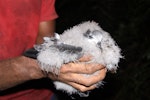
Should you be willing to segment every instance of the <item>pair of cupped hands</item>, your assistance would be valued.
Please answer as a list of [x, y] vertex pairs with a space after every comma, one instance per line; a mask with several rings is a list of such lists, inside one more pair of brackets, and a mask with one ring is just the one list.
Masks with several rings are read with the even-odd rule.
[[[82, 92], [84, 92], [95, 89], [96, 87], [96, 85], [95, 84], [100, 81], [101, 81], [105, 78], [107, 71], [107, 69], [103, 65], [95, 63], [85, 63], [83, 62], [87, 62], [91, 60], [92, 58], [92, 56], [84, 56], [79, 59], [79, 62], [72, 62], [62, 65], [62, 68], [61, 66], [60, 71], [58, 75], [52, 73], [48, 73], [46, 76], [42, 71], [39, 71], [39, 65], [36, 66], [36, 72], [32, 73], [32, 77], [37, 78], [42, 77], [40, 78], [45, 77], [47, 77], [51, 79], [52, 80], [56, 81], [60, 81], [62, 82], [70, 85], [76, 89]], [[84, 74], [92, 74], [96, 72], [97, 74], [92, 75], [89, 77], [88, 78], [83, 75]], [[35, 62], [37, 63], [36, 59]]]

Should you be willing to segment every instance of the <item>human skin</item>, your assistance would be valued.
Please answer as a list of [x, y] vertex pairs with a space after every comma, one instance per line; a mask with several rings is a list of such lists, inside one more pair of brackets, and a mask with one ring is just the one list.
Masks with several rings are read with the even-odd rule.
[[[79, 90], [82, 92], [84, 92], [96, 88], [96, 86], [94, 84], [104, 79], [106, 75], [106, 69], [103, 65], [97, 64], [86, 64], [81, 62], [85, 62], [88, 61], [92, 58], [89, 56], [85, 56], [79, 59], [79, 61], [82, 63], [70, 63], [62, 65], [59, 75], [57, 76], [52, 73], [45, 74], [40, 68], [37, 62], [37, 60], [23, 56], [22, 55], [17, 57], [3, 60], [0, 61], [0, 91], [10, 88], [23, 83], [30, 80], [39, 79], [47, 77], [51, 79], [51, 80], [55, 80], [63, 82], [70, 85]], [[44, 21], [39, 24], [39, 29], [38, 36], [36, 42], [36, 44], [40, 44], [43, 43], [43, 37], [48, 36], [54, 36], [55, 28], [55, 20], [50, 20], [52, 21]], [[86, 78], [81, 75], [82, 74], [91, 74], [98, 71], [99, 71], [97, 75], [91, 76], [90, 78]]]

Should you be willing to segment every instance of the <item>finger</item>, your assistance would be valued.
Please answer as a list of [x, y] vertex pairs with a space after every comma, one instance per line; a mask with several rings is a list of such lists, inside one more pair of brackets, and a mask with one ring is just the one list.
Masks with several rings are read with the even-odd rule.
[[104, 69], [102, 69], [95, 73], [91, 75], [87, 75], [72, 73], [68, 73], [63, 75], [63, 74], [59, 76], [59, 80], [64, 81], [64, 80], [69, 82], [73, 82], [76, 83], [81, 84], [88, 87], [95, 84], [100, 81], [101, 81], [105, 78], [106, 74], [106, 70], [107, 71], [105, 67]]
[[95, 72], [104, 68], [106, 68], [104, 66], [100, 64], [91, 63], [85, 64], [87, 63], [68, 63], [70, 64], [66, 64], [61, 67], [60, 72], [65, 73], [69, 72], [81, 74], [91, 74]]
[[95, 89], [97, 87], [94, 85], [87, 87], [83, 85], [72, 82], [70, 82], [66, 83], [70, 85], [81, 92], [84, 92]]
[[91, 60], [92, 58], [92, 56], [90, 55], [84, 55], [78, 60], [81, 62], [86, 62]]

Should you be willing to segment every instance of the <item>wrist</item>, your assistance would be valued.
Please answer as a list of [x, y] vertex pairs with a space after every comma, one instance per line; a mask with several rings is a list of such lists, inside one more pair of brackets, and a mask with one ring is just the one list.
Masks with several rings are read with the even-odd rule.
[[18, 61], [16, 62], [21, 62], [16, 64], [16, 65], [18, 69], [18, 73], [21, 74], [22, 74], [27, 78], [25, 79], [30, 80], [44, 78], [45, 76], [41, 70], [38, 63], [37, 64], [37, 60], [23, 56], [19, 56], [21, 57], [18, 57]]

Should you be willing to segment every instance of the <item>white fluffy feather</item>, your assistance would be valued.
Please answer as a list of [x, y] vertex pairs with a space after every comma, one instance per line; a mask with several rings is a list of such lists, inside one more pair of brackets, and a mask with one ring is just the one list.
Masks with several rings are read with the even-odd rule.
[[[96, 22], [92, 21], [87, 21], [73, 27], [69, 29], [64, 31], [59, 37], [58, 33], [57, 36], [51, 38], [45, 37], [45, 42], [41, 45], [37, 45], [36, 44], [35, 49], [39, 51], [38, 57], [37, 58], [39, 62], [41, 65], [41, 69], [47, 72], [52, 72], [56, 74], [59, 74], [59, 70], [62, 64], [74, 61], [77, 61], [82, 55], [86, 55], [89, 54], [93, 56], [93, 60], [87, 63], [92, 63], [92, 62], [101, 64], [105, 65], [109, 72], [110, 71], [114, 70], [113, 71], [117, 70], [118, 64], [120, 60], [121, 57], [122, 59], [121, 50], [116, 43], [109, 33], [103, 30]], [[61, 82], [55, 81], [54, 83], [56, 87], [56, 89], [65, 91], [66, 92], [70, 94], [77, 93], [81, 94], [80, 93], [82, 92], [80, 92], [71, 86]], [[99, 82], [95, 85], [99, 86], [103, 83], [101, 82]]]

